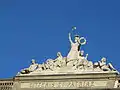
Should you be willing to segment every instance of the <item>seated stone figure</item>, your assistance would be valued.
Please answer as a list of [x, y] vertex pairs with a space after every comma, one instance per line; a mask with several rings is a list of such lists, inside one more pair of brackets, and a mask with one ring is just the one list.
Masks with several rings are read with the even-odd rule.
[[38, 68], [38, 64], [36, 63], [34, 59], [32, 59], [31, 64], [29, 67], [29, 68], [22, 69], [20, 73], [23, 74], [29, 74], [29, 73], [34, 71]]
[[45, 70], [52, 70], [53, 72], [54, 66], [54, 60], [52, 59], [48, 59], [45, 63]]
[[66, 63], [65, 59], [59, 51], [57, 54], [57, 58], [55, 60], [55, 66], [57, 67], [61, 67], [66, 65]]
[[66, 64], [65, 60], [59, 51], [57, 54], [57, 58], [55, 60], [51, 59], [48, 59], [45, 64], [46, 71], [47, 70], [52, 70], [52, 71], [57, 69], [65, 65]]
[[82, 70], [80, 69], [84, 70], [82, 69], [86, 70], [85, 69], [87, 70], [93, 68], [93, 63], [92, 62], [87, 60], [88, 56], [88, 55], [87, 53], [85, 57], [84, 55], [84, 51], [82, 50], [78, 53], [80, 53], [79, 59], [74, 62], [74, 66], [77, 67], [74, 69], [77, 69]]
[[98, 66], [101, 70], [106, 71], [112, 71], [110, 70], [115, 71], [116, 71], [114, 67], [113, 67], [111, 63], [106, 64], [108, 63], [106, 63], [106, 58], [104, 57], [100, 60], [102, 61], [99, 61], [94, 64], [95, 68], [98, 68]]

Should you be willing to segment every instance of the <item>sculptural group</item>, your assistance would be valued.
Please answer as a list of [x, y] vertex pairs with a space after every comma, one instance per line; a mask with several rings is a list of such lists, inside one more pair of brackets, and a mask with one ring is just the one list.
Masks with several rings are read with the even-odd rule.
[[[69, 33], [69, 39], [71, 47], [69, 52], [67, 56], [65, 57], [62, 56], [61, 52], [58, 52], [57, 54], [57, 58], [53, 60], [54, 59], [48, 59], [42, 64], [35, 63], [35, 61], [36, 60], [32, 59], [32, 63], [29, 68], [22, 69], [18, 74], [19, 75], [29, 74], [37, 72], [37, 73], [50, 72], [59, 72], [64, 73], [70, 71], [70, 72], [74, 72], [79, 73], [84, 71], [89, 72], [107, 72], [105, 71], [112, 72], [117, 72], [114, 67], [113, 67], [111, 63], [106, 64], [106, 59], [104, 56], [100, 61], [96, 62], [93, 62], [89, 60], [88, 59], [88, 54], [85, 55], [83, 50], [81, 50], [81, 47], [86, 44], [86, 39], [83, 37], [78, 36], [80, 35], [75, 35], [74, 40], [74, 42], [73, 42], [71, 37], [71, 33]], [[84, 40], [83, 41], [83, 42], [80, 41]]]

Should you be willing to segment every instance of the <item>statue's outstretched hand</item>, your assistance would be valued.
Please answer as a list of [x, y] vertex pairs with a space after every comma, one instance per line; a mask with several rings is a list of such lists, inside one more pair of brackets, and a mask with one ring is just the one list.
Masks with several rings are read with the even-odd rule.
[[71, 37], [71, 33], [69, 33], [69, 40], [72, 44], [73, 43]]
[[70, 36], [71, 36], [70, 32], [69, 35]]

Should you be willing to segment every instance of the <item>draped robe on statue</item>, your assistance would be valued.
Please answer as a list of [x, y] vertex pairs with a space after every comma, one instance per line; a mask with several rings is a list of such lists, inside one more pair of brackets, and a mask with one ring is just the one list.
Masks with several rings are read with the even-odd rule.
[[67, 60], [70, 61], [68, 60], [78, 59], [79, 53], [79, 43], [71, 43], [71, 48], [67, 56]]

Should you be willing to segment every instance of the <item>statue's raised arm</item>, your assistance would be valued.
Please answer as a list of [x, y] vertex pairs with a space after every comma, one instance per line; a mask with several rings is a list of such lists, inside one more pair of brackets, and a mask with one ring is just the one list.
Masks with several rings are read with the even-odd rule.
[[69, 40], [72, 45], [73, 42], [71, 38], [71, 33], [69, 33]]

